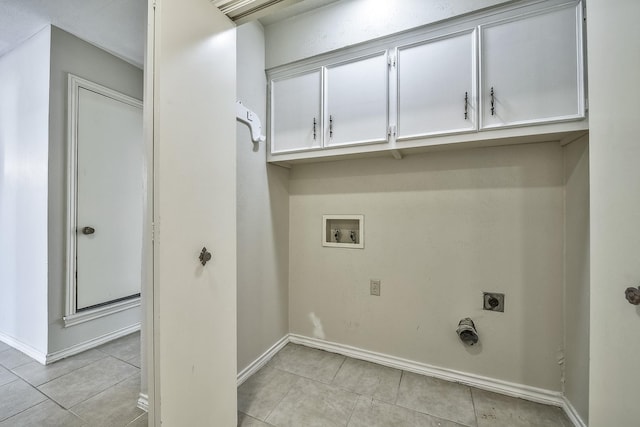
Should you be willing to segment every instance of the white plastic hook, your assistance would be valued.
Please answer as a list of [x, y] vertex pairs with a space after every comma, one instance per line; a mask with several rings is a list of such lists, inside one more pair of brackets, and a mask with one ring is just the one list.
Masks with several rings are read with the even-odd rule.
[[256, 143], [261, 142], [266, 142], [266, 137], [262, 133], [262, 127], [261, 122], [258, 116], [252, 111], [243, 105], [241, 101], [236, 101], [236, 110], [237, 120], [246, 124], [250, 127], [252, 141]]

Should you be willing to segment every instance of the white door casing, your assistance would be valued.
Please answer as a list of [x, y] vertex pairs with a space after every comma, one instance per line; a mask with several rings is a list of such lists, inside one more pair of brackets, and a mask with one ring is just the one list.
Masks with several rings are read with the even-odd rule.
[[[231, 426], [236, 424], [236, 140], [235, 96], [236, 92], [235, 26], [211, 2], [204, 0], [156, 0], [154, 17], [154, 36], [148, 45], [153, 47], [154, 165], [154, 322], [155, 424], [169, 426]], [[197, 258], [205, 245], [212, 258], [204, 267]]]
[[[69, 153], [68, 191], [67, 294], [65, 325], [69, 326], [132, 307], [140, 304], [144, 191], [144, 148], [142, 130], [142, 105], [141, 101], [69, 73], [68, 79]], [[91, 235], [83, 232], [84, 227], [91, 227], [94, 231]]]

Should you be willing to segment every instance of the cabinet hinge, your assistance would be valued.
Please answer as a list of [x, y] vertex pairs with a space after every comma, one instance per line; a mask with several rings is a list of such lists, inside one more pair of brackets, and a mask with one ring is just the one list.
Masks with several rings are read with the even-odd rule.
[[151, 241], [154, 242], [155, 242], [155, 223], [152, 222], [151, 225]]
[[396, 133], [396, 126], [389, 126], [388, 129], [388, 138], [391, 138], [393, 136], [395, 139]]
[[387, 61], [389, 66], [391, 67], [395, 67], [396, 65], [396, 56], [395, 54], [390, 52], [388, 55]]

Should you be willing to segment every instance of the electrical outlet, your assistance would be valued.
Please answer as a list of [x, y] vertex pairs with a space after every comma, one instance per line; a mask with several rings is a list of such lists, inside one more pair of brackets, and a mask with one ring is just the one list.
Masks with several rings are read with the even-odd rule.
[[376, 296], [380, 296], [381, 292], [381, 281], [372, 279], [370, 281], [370, 294]]
[[504, 312], [504, 301], [505, 295], [501, 293], [483, 292], [483, 308], [484, 310], [500, 312]]

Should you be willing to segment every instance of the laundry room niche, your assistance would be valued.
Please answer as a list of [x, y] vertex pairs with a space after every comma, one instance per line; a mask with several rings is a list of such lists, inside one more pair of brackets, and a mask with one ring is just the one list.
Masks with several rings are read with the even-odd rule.
[[323, 215], [323, 246], [328, 247], [356, 248], [360, 249], [364, 249], [364, 215]]

